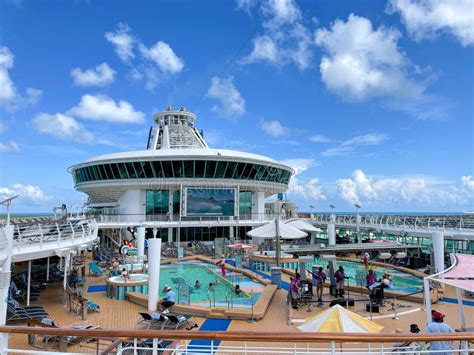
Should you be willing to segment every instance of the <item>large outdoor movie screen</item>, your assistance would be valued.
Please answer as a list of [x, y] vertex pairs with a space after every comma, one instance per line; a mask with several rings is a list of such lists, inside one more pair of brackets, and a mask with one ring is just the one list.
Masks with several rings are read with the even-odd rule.
[[186, 215], [191, 216], [234, 216], [235, 210], [235, 189], [231, 189], [217, 188], [213, 189], [191, 188], [186, 188]]

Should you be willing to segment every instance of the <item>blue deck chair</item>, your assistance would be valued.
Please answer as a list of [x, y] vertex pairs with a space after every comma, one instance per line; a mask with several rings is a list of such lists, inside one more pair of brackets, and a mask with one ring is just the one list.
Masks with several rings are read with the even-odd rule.
[[89, 265], [90, 274], [94, 276], [101, 276], [106, 272], [101, 268], [100, 268], [96, 262], [90, 262]]

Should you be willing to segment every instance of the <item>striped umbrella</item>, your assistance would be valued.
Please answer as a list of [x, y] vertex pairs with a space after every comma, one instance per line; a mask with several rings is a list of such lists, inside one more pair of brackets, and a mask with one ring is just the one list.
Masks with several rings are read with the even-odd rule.
[[307, 318], [304, 324], [298, 327], [298, 328], [304, 332], [327, 332], [350, 333], [379, 333], [384, 327], [357, 314], [351, 311], [350, 311], [339, 305], [336, 305], [312, 317]]

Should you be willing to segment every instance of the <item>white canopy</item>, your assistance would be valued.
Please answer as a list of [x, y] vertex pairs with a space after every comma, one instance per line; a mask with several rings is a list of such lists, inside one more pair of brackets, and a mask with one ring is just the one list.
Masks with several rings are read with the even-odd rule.
[[[247, 234], [248, 236], [258, 238], [262, 238], [273, 239], [277, 237], [276, 225], [279, 221], [274, 221], [276, 222], [271, 222], [257, 228], [250, 230]], [[300, 239], [306, 237], [308, 234], [287, 224], [279, 223], [279, 234], [280, 238], [285, 239]]]
[[321, 232], [321, 229], [317, 228], [305, 221], [300, 219], [293, 219], [295, 220], [290, 220], [284, 223], [286, 224], [302, 231], [309, 232]]

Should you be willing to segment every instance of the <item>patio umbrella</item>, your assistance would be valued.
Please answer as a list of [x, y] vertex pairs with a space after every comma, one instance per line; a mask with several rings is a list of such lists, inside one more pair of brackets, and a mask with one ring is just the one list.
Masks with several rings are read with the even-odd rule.
[[278, 218], [273, 222], [271, 222], [247, 232], [247, 235], [256, 238], [263, 238], [276, 239], [276, 261], [277, 267], [280, 263], [280, 239], [300, 239], [306, 237], [308, 234], [287, 224], [281, 224]]
[[256, 238], [264, 238], [271, 239], [276, 238], [277, 234], [277, 224], [278, 222], [279, 233], [279, 237], [283, 239], [300, 239], [306, 237], [307, 233], [300, 230], [289, 225], [284, 223], [280, 223], [277, 219], [275, 222], [271, 222], [264, 225], [251, 230], [247, 234], [248, 236]]
[[298, 327], [298, 328], [304, 332], [326, 332], [349, 333], [379, 333], [384, 327], [357, 314], [339, 305], [336, 305], [312, 317], [307, 318], [304, 324]]
[[286, 224], [302, 231], [309, 232], [321, 232], [321, 229], [317, 228], [303, 220], [299, 219], [295, 219], [293, 220], [288, 221], [284, 224]]

